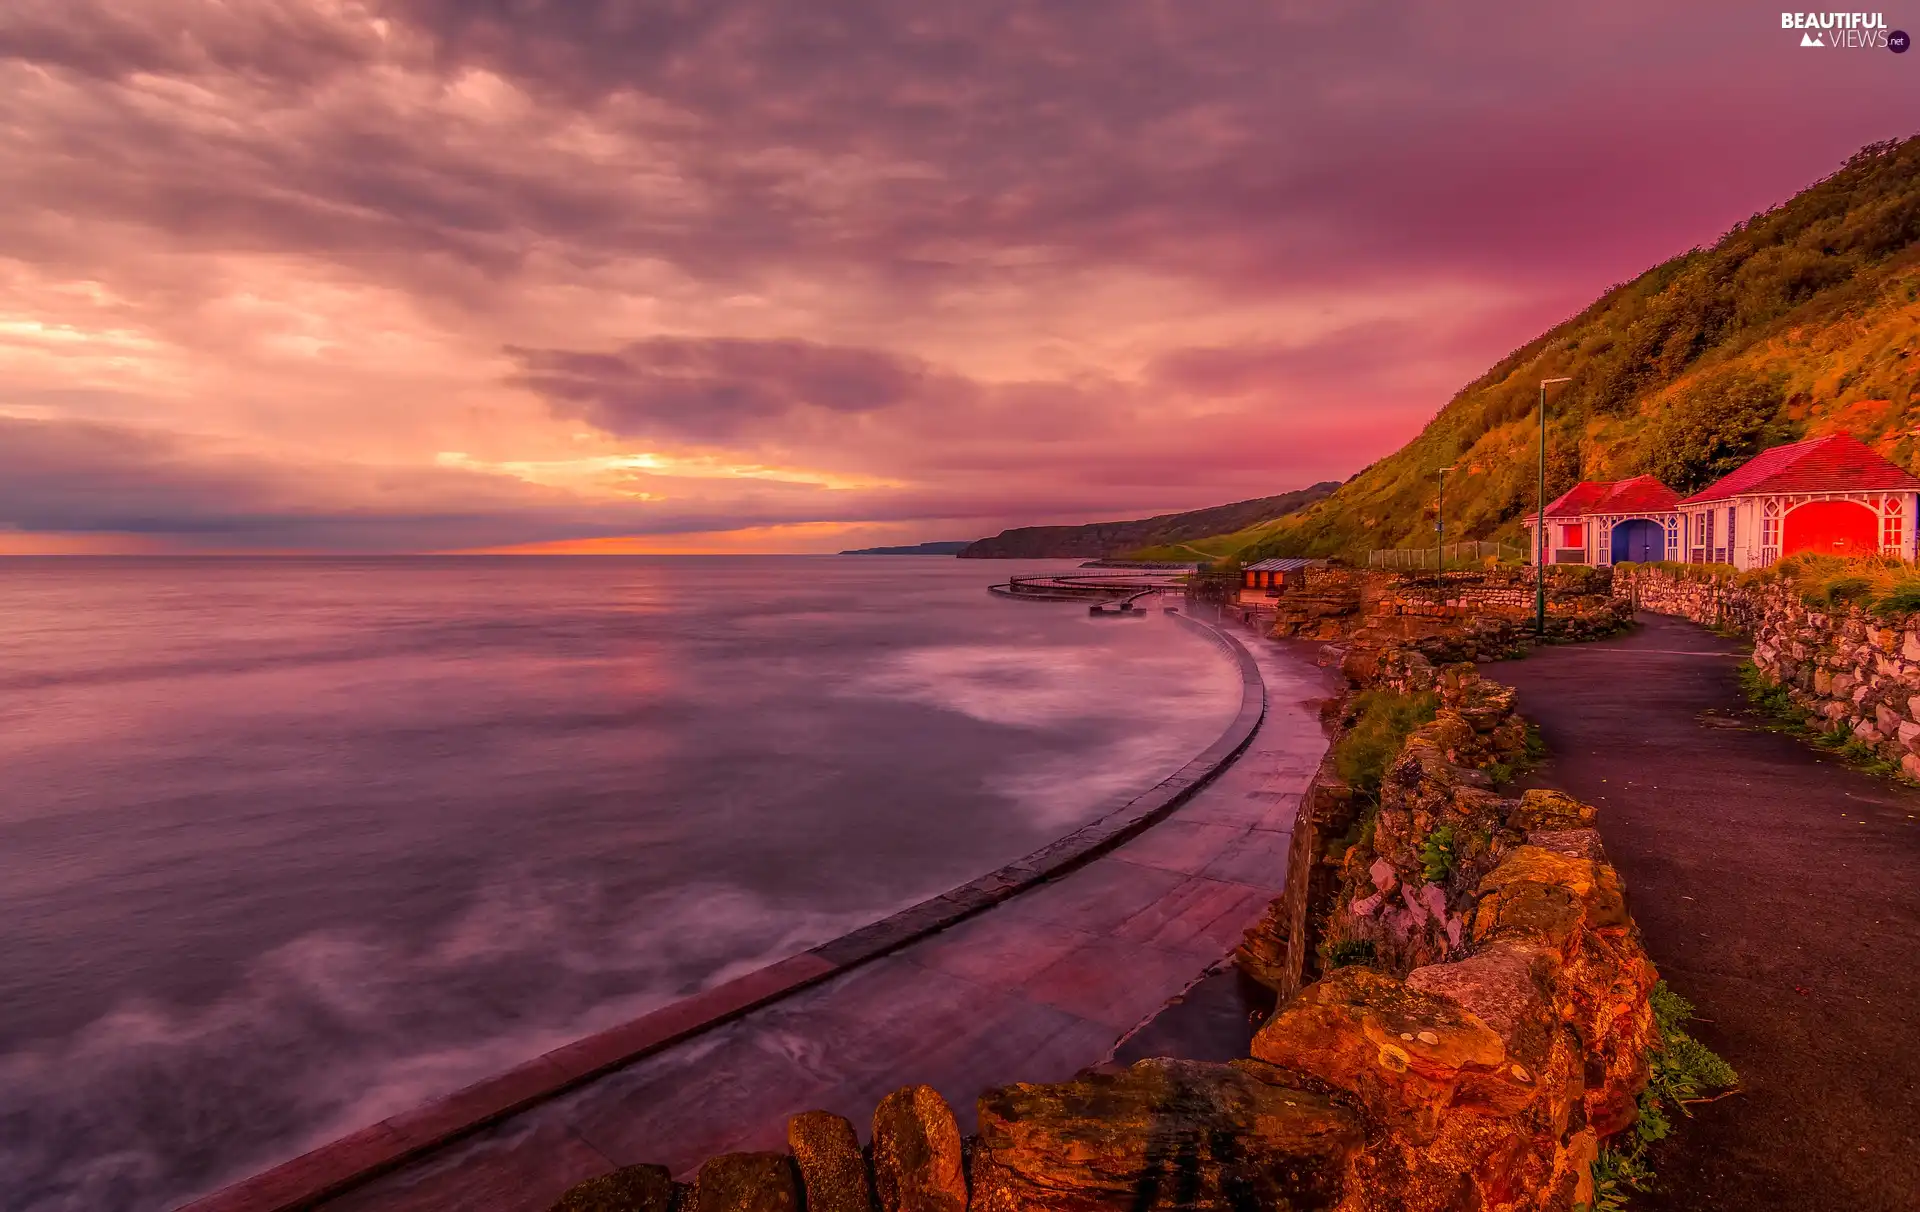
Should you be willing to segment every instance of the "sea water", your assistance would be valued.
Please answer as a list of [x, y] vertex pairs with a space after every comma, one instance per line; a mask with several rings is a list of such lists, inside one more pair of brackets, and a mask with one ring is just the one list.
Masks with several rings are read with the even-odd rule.
[[1238, 705], [1238, 678], [1209, 643], [1161, 617], [1092, 619], [1081, 604], [1006, 601], [984, 592], [991, 580], [1069, 565], [902, 557], [499, 558], [350, 560], [0, 560], [0, 1207], [97, 1211], [162, 1208], [627, 1018], [855, 928], [1033, 851], [1179, 766], [1220, 733]]

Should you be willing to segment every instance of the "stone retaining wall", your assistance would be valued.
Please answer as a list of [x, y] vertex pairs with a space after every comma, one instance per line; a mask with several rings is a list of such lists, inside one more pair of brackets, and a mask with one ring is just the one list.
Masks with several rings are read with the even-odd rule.
[[[1514, 655], [1532, 642], [1536, 592], [1532, 569], [1447, 572], [1397, 572], [1330, 567], [1309, 570], [1303, 578], [1283, 589], [1274, 602], [1273, 635], [1373, 645], [1394, 642], [1411, 644], [1442, 660], [1487, 659]], [[1579, 640], [1615, 631], [1627, 621], [1612, 592], [1609, 570], [1580, 567], [1548, 568], [1547, 625], [1550, 640]]]
[[1731, 570], [1687, 570], [1648, 565], [1615, 570], [1615, 594], [1642, 609], [1683, 617], [1719, 629], [1739, 632], [1753, 639], [1753, 662], [1766, 680], [1787, 687], [1791, 699], [1829, 730], [1843, 730], [1915, 779], [1920, 777], [1920, 615], [1885, 619], [1854, 606], [1816, 607], [1804, 602], [1792, 581], [1741, 577]]

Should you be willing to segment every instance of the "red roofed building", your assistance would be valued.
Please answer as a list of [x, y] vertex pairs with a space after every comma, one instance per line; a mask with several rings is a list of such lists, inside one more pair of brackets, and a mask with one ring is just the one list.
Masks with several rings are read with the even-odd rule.
[[[1583, 481], [1548, 505], [1545, 512], [1550, 563], [1605, 564], [1628, 560], [1643, 562], [1677, 558], [1681, 549], [1678, 495], [1654, 477], [1643, 475], [1615, 482]], [[1529, 517], [1525, 521], [1530, 530], [1536, 519]]]
[[1916, 556], [1914, 519], [1920, 506], [1920, 480], [1887, 460], [1850, 435], [1837, 434], [1767, 449], [1719, 481], [1679, 503], [1688, 563], [1729, 563], [1741, 569], [1764, 567], [1783, 556], [1806, 552], [1837, 555], [1883, 554], [1911, 560]]

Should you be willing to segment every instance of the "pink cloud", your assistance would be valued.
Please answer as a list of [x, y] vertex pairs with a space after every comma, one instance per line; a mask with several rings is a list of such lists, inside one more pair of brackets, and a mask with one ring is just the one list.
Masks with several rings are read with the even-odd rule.
[[[0, 415], [61, 446], [0, 495], [0, 526], [39, 534], [133, 532], [274, 546], [510, 544], [618, 534], [977, 519], [980, 528], [1193, 507], [1345, 476], [1398, 444], [1479, 370], [1615, 283], [1805, 186], [1866, 141], [1909, 133], [1912, 65], [1898, 56], [1803, 52], [1764, 15], [1738, 4], [1478, 7], [987, 3], [914, 9], [874, 0], [844, 5], [396, 0], [380, 3], [22, 0], [0, 11], [0, 85], [13, 101], [0, 149]], [[795, 481], [713, 474], [649, 487], [518, 471], [635, 453], [794, 469]], [[445, 451], [476, 455], [453, 474]]]

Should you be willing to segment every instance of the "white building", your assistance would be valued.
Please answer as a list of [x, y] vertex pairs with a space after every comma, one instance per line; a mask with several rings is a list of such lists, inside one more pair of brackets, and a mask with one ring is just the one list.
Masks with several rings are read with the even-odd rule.
[[1917, 556], [1914, 519], [1920, 508], [1920, 481], [1849, 434], [1837, 434], [1768, 449], [1708, 488], [1679, 502], [1686, 562], [1723, 563], [1742, 569], [1765, 567], [1782, 557], [1803, 552], [1845, 556], [1882, 554], [1912, 561]]
[[[1618, 481], [1582, 481], [1545, 508], [1549, 563], [1605, 565], [1623, 561], [1646, 562], [1681, 559], [1682, 542], [1678, 495], [1656, 478], [1644, 475]], [[1540, 548], [1537, 540], [1530, 543], [1529, 561]], [[1529, 516], [1524, 522], [1531, 532], [1537, 519]]]

